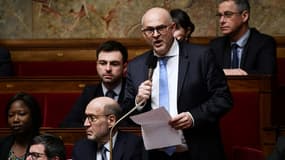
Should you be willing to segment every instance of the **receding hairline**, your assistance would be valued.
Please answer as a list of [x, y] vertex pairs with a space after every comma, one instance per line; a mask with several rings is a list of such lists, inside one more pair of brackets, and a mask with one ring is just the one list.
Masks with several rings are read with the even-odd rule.
[[[106, 112], [106, 110], [110, 110], [108, 109], [113, 108], [115, 110], [120, 110], [120, 104], [119, 106], [118, 102], [111, 98], [107, 97], [98, 97], [93, 99], [92, 99], [87, 106], [88, 107], [89, 105], [89, 107], [93, 106], [91, 107], [97, 107], [95, 108], [99, 107], [101, 108], [103, 112]], [[105, 113], [106, 114], [111, 114], [109, 113]]]
[[151, 8], [147, 10], [144, 14], [141, 19], [141, 24], [142, 26], [145, 18], [145, 17], [150, 15], [151, 14], [156, 14], [160, 13], [160, 15], [165, 17], [167, 21], [167, 18], [171, 24], [171, 22], [173, 22], [170, 14], [168, 10], [164, 8], [158, 7], [153, 7], [155, 8]]

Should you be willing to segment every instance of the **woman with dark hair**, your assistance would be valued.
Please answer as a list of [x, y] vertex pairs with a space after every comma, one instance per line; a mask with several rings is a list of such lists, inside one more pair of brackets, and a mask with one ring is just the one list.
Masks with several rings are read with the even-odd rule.
[[195, 26], [192, 22], [188, 14], [184, 11], [180, 9], [174, 9], [170, 11], [171, 16], [173, 21], [176, 25], [176, 29], [174, 33], [174, 36], [177, 40], [181, 41], [185, 40], [188, 41], [191, 36], [191, 35], [195, 28]]
[[26, 93], [18, 93], [9, 100], [6, 107], [5, 114], [9, 128], [11, 129], [11, 134], [5, 138], [0, 142], [0, 160], [24, 160], [26, 159], [30, 144], [35, 136], [39, 135], [39, 130], [41, 126], [42, 122], [40, 107], [38, 103], [34, 97]]

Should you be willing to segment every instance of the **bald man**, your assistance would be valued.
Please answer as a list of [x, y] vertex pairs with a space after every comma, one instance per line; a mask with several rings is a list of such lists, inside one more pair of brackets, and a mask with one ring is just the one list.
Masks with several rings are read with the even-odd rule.
[[[126, 89], [125, 93], [126, 111], [136, 104], [143, 104], [136, 112], [143, 112], [163, 106], [168, 106], [167, 110], [173, 118], [169, 121], [169, 125], [181, 132], [181, 138], [185, 144], [180, 145], [175, 147], [174, 153], [166, 154], [165, 148], [149, 151], [150, 159], [154, 159], [196, 160], [224, 160], [223, 146], [221, 141], [219, 125], [220, 118], [231, 109], [232, 105], [231, 95], [222, 69], [217, 68], [214, 58], [207, 47], [190, 44], [183, 42], [179, 42], [172, 36], [175, 29], [175, 24], [172, 20], [168, 11], [163, 8], [151, 8], [142, 16], [142, 34], [147, 43], [152, 47], [152, 49], [134, 59], [128, 64]], [[158, 56], [157, 66], [154, 70], [152, 81], [148, 79], [148, 64], [152, 56]], [[167, 76], [166, 78], [161, 78], [163, 74]], [[168, 103], [161, 102], [166, 99]]]
[[[109, 142], [110, 129], [115, 125], [116, 121], [120, 118], [121, 114], [121, 109], [118, 103], [114, 99], [107, 97], [99, 97], [90, 101], [86, 108], [85, 113], [84, 127], [86, 128], [86, 132], [87, 138], [79, 141], [75, 144], [72, 155], [72, 160], [105, 160], [110, 159], [110, 140]], [[142, 159], [144, 148], [143, 143], [141, 138], [132, 134], [118, 131], [116, 126], [112, 135], [113, 139], [113, 160], [138, 160]]]

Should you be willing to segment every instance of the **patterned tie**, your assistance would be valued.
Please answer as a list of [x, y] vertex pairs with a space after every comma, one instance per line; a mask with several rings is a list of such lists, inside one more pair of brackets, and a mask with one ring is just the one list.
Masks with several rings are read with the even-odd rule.
[[106, 154], [107, 150], [103, 145], [101, 151], [102, 160], [108, 160]]
[[109, 90], [107, 91], [105, 96], [109, 97], [113, 99], [115, 98], [116, 94], [113, 90]]
[[[161, 107], [163, 106], [169, 113], [169, 97], [168, 82], [167, 69], [166, 65], [167, 61], [170, 57], [163, 57], [159, 58], [160, 71], [159, 76], [159, 106]], [[162, 150], [170, 156], [175, 152], [176, 147], [167, 147]]]
[[238, 48], [239, 46], [235, 43], [233, 44], [232, 45], [232, 51], [233, 55], [232, 60], [231, 68], [239, 68], [239, 63], [238, 52]]

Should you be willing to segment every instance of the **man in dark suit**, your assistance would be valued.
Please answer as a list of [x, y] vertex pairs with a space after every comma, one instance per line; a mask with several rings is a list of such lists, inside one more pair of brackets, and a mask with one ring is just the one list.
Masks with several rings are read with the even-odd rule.
[[[125, 98], [125, 110], [129, 110], [135, 104], [141, 105], [136, 112], [143, 112], [158, 108], [160, 106], [165, 106], [159, 101], [168, 100], [168, 111], [172, 117], [168, 124], [181, 133], [184, 144], [176, 146], [173, 154], [165, 150], [173, 149], [173, 147], [151, 150], [148, 157], [153, 160], [157, 159], [194, 160], [224, 160], [224, 156], [223, 147], [220, 136], [219, 123], [220, 118], [231, 109], [232, 103], [231, 95], [223, 71], [217, 67], [213, 56], [209, 51], [207, 47], [190, 44], [183, 42], [179, 43], [173, 36], [175, 26], [168, 11], [162, 8], [152, 8], [145, 13], [142, 19], [142, 32], [146, 41], [152, 46], [153, 50], [147, 52], [130, 61], [128, 65]], [[153, 77], [148, 77], [148, 65], [153, 56], [158, 56], [159, 62], [153, 73]], [[163, 59], [168, 59], [166, 64], [167, 76], [168, 84], [166, 89], [162, 86], [163, 80], [160, 76], [164, 67], [160, 64]], [[169, 92], [163, 96], [159, 94]]]
[[122, 102], [124, 94], [125, 81], [123, 76], [126, 71], [127, 66], [128, 54], [127, 49], [120, 43], [116, 41], [107, 41], [100, 45], [96, 51], [97, 61], [97, 65], [96, 67], [98, 75], [102, 81], [99, 84], [85, 87], [82, 93], [72, 108], [70, 112], [65, 118], [61, 125], [63, 127], [83, 127], [84, 112], [87, 105], [93, 98], [98, 97], [104, 96], [108, 96], [115, 99], [120, 103]]
[[[276, 43], [274, 39], [270, 36], [261, 33], [253, 28], [249, 28], [250, 6], [248, 0], [223, 0], [219, 5], [218, 9], [218, 13], [220, 29], [225, 36], [214, 39], [210, 44], [211, 48], [211, 51], [215, 54], [218, 65], [223, 68], [226, 75], [236, 75], [259, 74], [276, 74]], [[237, 60], [237, 66], [234, 65], [236, 58]], [[234, 46], [236, 46], [236, 53], [235, 51]]]
[[[117, 130], [115, 126], [116, 121], [120, 118], [121, 113], [121, 109], [118, 103], [114, 100], [108, 97], [99, 97], [92, 100], [87, 106], [85, 112], [86, 117], [84, 122], [84, 126], [86, 129], [87, 139], [80, 140], [75, 144], [72, 155], [72, 160], [109, 160], [111, 151], [110, 144], [113, 144], [112, 155], [112, 160], [141, 160], [143, 157], [144, 148], [142, 138], [130, 133], [125, 133]], [[111, 143], [109, 138], [110, 130], [113, 127], [115, 128], [112, 133], [112, 143]]]
[[0, 47], [0, 76], [12, 76], [13, 74], [13, 66], [11, 61], [10, 52], [5, 48]]

